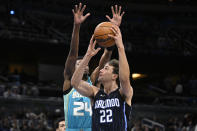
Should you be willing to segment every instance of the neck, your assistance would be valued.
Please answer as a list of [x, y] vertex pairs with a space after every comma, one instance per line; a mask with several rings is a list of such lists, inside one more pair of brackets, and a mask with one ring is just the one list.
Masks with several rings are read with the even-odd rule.
[[104, 88], [104, 92], [108, 94], [109, 94], [117, 89], [118, 87], [115, 81], [111, 81], [113, 82], [109, 82], [103, 83]]

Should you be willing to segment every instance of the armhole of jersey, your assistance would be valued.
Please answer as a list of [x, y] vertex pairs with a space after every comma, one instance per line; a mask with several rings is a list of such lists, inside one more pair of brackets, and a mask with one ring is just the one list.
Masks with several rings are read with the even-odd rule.
[[118, 91], [120, 96], [123, 101], [123, 103], [124, 101], [126, 105], [127, 104], [124, 98], [121, 94], [120, 92], [120, 88], [119, 86]]
[[70, 88], [64, 91], [63, 92], [64, 95], [67, 95], [72, 89], [72, 87], [70, 87]]
[[63, 95], [64, 101], [64, 111], [65, 121], [65, 125], [67, 129], [68, 127], [68, 114], [69, 100], [69, 94], [70, 94], [75, 90], [72, 88], [71, 88], [66, 91], [71, 90], [69, 92]]
[[64, 97], [64, 109], [65, 123], [65, 127], [68, 128], [68, 108], [69, 96], [67, 95], [62, 96]]
[[92, 97], [93, 104], [94, 106], [95, 99], [101, 90], [100, 88], [97, 93], [96, 92], [95, 96]]
[[118, 91], [121, 97], [121, 98], [125, 103], [126, 104], [130, 107], [132, 106], [128, 105], [124, 98], [121, 94], [120, 91], [120, 86], [118, 90]]

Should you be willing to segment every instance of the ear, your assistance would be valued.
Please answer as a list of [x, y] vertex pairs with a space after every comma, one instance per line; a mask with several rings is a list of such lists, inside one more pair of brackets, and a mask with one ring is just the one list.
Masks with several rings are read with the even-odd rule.
[[118, 74], [113, 74], [112, 77], [113, 80], [116, 80], [118, 78]]

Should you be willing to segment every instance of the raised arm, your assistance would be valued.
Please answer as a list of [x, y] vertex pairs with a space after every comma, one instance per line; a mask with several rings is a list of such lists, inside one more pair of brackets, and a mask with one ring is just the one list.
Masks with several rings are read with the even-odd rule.
[[124, 96], [125, 100], [127, 103], [127, 104], [131, 105], [131, 101], [133, 94], [133, 89], [130, 84], [130, 72], [129, 65], [127, 60], [125, 51], [122, 39], [122, 36], [120, 30], [117, 26], [113, 26], [112, 29], [113, 33], [114, 31], [115, 36], [109, 35], [113, 38], [114, 38], [116, 45], [118, 49], [119, 59], [119, 77], [121, 89], [120, 87], [120, 93]]
[[97, 54], [100, 49], [100, 48], [95, 49], [95, 47], [96, 41], [93, 42], [93, 37], [92, 35], [88, 49], [84, 57], [80, 63], [79, 67], [76, 69], [75, 70], [75, 71], [72, 77], [71, 81], [71, 85], [82, 95], [87, 97], [91, 97], [95, 95], [96, 90], [98, 90], [95, 86], [91, 86], [88, 82], [82, 80], [82, 79], [84, 72], [85, 68], [88, 64], [92, 57]]
[[87, 13], [84, 17], [83, 14], [83, 13], [86, 7], [86, 5], [82, 6], [82, 5], [80, 2], [79, 5], [75, 5], [75, 9], [72, 10], [74, 18], [73, 29], [71, 41], [69, 55], [68, 53], [67, 59], [65, 63], [64, 76], [64, 80], [63, 91], [65, 91], [71, 88], [71, 78], [74, 71], [75, 70], [75, 66], [72, 65], [75, 65], [78, 55], [79, 38], [79, 36], [80, 26], [90, 14], [91, 13]]
[[[91, 80], [93, 84], [94, 85], [97, 78], [98, 78], [99, 72], [104, 66], [111, 58], [112, 52], [114, 47], [109, 47], [111, 48], [105, 48], [104, 52], [99, 62], [99, 66], [95, 69], [91, 75]], [[125, 11], [121, 12], [122, 7], [120, 5], [119, 8], [116, 4], [115, 6], [111, 6], [112, 16], [112, 18], [110, 18], [107, 14], [106, 16], [109, 21], [118, 26], [120, 26], [122, 21], [122, 18], [125, 12], [123, 12]]]
[[108, 51], [105, 47], [103, 55], [102, 54], [101, 58], [99, 62], [99, 66], [92, 72], [91, 77], [91, 81], [93, 84], [94, 85], [96, 80], [97, 80], [99, 73], [99, 72], [110, 59], [111, 58], [112, 50], [110, 50]]

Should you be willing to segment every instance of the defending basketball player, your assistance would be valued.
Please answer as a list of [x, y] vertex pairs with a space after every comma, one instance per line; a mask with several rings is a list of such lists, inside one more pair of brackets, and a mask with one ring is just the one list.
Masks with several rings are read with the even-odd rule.
[[[74, 22], [72, 38], [71, 42], [70, 49], [65, 65], [64, 74], [64, 83], [63, 87], [64, 97], [64, 101], [65, 121], [66, 131], [90, 131], [91, 129], [91, 116], [92, 112], [89, 98], [83, 96], [76, 91], [71, 85], [71, 78], [73, 73], [75, 69], [77, 69], [81, 61], [82, 60], [77, 60], [78, 56], [79, 33], [81, 23], [90, 15], [89, 13], [84, 16], [83, 17], [83, 13], [86, 7], [85, 4], [83, 7], [81, 3], [79, 5], [75, 5], [75, 9], [71, 11], [73, 11], [74, 18]], [[104, 64], [111, 56], [111, 51], [105, 50], [105, 51], [100, 61], [99, 66], [94, 72], [92, 75], [92, 79], [90, 79], [94, 82], [98, 75], [99, 69], [104, 66]], [[83, 80], [87, 81], [90, 85], [91, 83], [89, 76], [88, 78], [89, 70], [89, 69], [87, 65], [84, 70]], [[121, 22], [121, 17], [120, 19], [114, 20], [114, 18], [111, 19], [118, 24], [122, 23]]]
[[[100, 70], [98, 81], [104, 86], [104, 90], [101, 90], [95, 86], [89, 84], [85, 81], [82, 80], [82, 75], [83, 77], [85, 67], [87, 66], [92, 57], [96, 55], [100, 49], [100, 48], [95, 49], [96, 40], [93, 43], [93, 37], [91, 38], [89, 46], [87, 51], [84, 57], [79, 66], [75, 71], [71, 80], [71, 85], [81, 94], [92, 99], [92, 108], [93, 112], [92, 121], [92, 131], [127, 131], [127, 123], [125, 111], [125, 103], [131, 106], [131, 102], [133, 95], [133, 89], [130, 84], [130, 71], [128, 63], [125, 52], [124, 46], [122, 40], [122, 36], [120, 30], [117, 26], [113, 26], [112, 30], [115, 35], [108, 35], [115, 40], [115, 43], [118, 50], [119, 58], [119, 62], [116, 60], [112, 60], [107, 63], [104, 68]], [[119, 78], [120, 85], [117, 85], [116, 80]]]
[[[81, 24], [85, 21], [90, 14], [90, 13], [85, 14], [87, 15], [83, 15], [86, 5], [82, 6], [81, 2], [79, 5], [75, 5], [75, 8], [72, 10], [74, 18], [73, 29], [72, 37], [70, 46], [70, 50], [65, 64], [64, 75], [64, 83], [63, 87], [64, 101], [64, 105], [65, 123], [66, 131], [77, 131], [82, 129], [85, 131], [91, 131], [91, 117], [92, 111], [90, 105], [90, 100], [87, 98], [83, 98], [77, 91], [72, 88], [71, 87], [71, 78], [76, 66], [72, 66], [74, 65], [78, 66], [81, 60], [77, 60], [78, 56], [79, 35], [79, 33]], [[88, 67], [85, 68], [87, 68], [85, 74], [88, 74]], [[85, 77], [86, 80], [89, 77]], [[83, 108], [78, 108], [82, 106]], [[75, 121], [77, 120], [78, 122]]]

